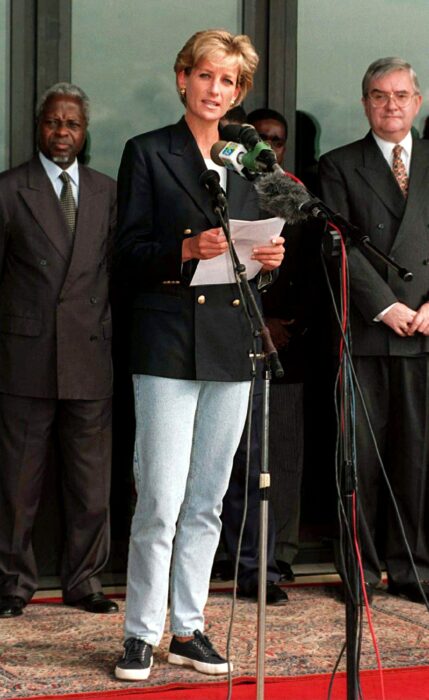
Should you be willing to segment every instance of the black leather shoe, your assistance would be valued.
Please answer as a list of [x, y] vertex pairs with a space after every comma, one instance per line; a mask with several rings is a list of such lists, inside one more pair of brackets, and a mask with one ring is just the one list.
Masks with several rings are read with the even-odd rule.
[[267, 582], [266, 601], [268, 605], [275, 605], [277, 606], [285, 604], [288, 600], [288, 596], [286, 592], [279, 586], [272, 582]]
[[[424, 601], [418, 583], [414, 581], [412, 582], [400, 584], [389, 579], [388, 586], [388, 592], [393, 595], [401, 597], [417, 603], [424, 603]], [[421, 580], [420, 584], [427, 599], [429, 600], [429, 582]]]
[[88, 612], [106, 614], [118, 612], [119, 609], [117, 604], [113, 601], [106, 598], [102, 592], [94, 593], [67, 604], [82, 609]]
[[[273, 605], [277, 606], [284, 605], [288, 600], [288, 595], [282, 588], [273, 582], [268, 581], [266, 589], [266, 601], [267, 605]], [[254, 601], [258, 601], [258, 586], [257, 585], [244, 589], [240, 589], [237, 596], [241, 599], [248, 599]]]
[[9, 595], [5, 595], [0, 597], [0, 618], [5, 618], [16, 617], [22, 615], [24, 607], [26, 606], [26, 601], [18, 596]]
[[291, 566], [288, 562], [281, 560], [276, 560], [276, 564], [281, 574], [281, 581], [285, 580], [291, 582], [295, 581], [295, 577]]
[[234, 565], [232, 561], [228, 560], [215, 560], [212, 567], [211, 576], [211, 580], [224, 581], [231, 581], [234, 577]]

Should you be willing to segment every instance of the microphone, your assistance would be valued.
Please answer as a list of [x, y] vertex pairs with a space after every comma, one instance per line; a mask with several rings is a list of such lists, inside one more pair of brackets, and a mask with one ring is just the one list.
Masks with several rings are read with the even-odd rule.
[[242, 144], [249, 153], [249, 159], [247, 166], [251, 171], [262, 172], [270, 172], [281, 169], [277, 162], [276, 155], [270, 146], [264, 142], [255, 128], [249, 124], [238, 125], [234, 124], [228, 124], [220, 128], [220, 136], [224, 139]]
[[228, 169], [237, 173], [241, 176], [249, 180], [253, 180], [255, 175], [250, 172], [243, 161], [247, 153], [246, 149], [240, 144], [232, 142], [220, 141], [212, 145], [210, 154], [211, 158], [217, 165], [224, 166]]
[[220, 185], [220, 178], [219, 173], [214, 170], [209, 169], [202, 172], [199, 179], [200, 184], [208, 191], [216, 202], [221, 208], [225, 207], [227, 203], [226, 194]]
[[255, 128], [249, 124], [228, 124], [220, 127], [219, 132], [222, 139], [241, 143], [248, 150], [252, 150], [256, 145], [258, 143], [262, 141], [261, 137]]
[[255, 184], [255, 188], [258, 193], [261, 208], [268, 213], [281, 218], [291, 225], [304, 221], [310, 218], [320, 218], [324, 219], [328, 218], [328, 214], [324, 210], [324, 205], [320, 200], [312, 196], [304, 186], [295, 182], [282, 172], [274, 172], [259, 178]]
[[[256, 176], [274, 171], [282, 173], [284, 172], [277, 163], [275, 155], [271, 148], [263, 142], [258, 143], [256, 147], [251, 151], [247, 151], [245, 147], [241, 144], [230, 141], [219, 141], [214, 144], [211, 149], [211, 158], [216, 164], [224, 166], [249, 180], [254, 180]], [[274, 157], [275, 163], [271, 163]]]

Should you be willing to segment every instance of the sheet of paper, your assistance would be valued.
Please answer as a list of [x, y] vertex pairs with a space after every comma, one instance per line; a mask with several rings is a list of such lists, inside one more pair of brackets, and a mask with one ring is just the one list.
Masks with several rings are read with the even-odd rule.
[[[272, 244], [272, 240], [280, 235], [284, 225], [284, 220], [279, 217], [255, 221], [230, 220], [231, 236], [240, 262], [246, 266], [247, 276], [249, 280], [256, 276], [262, 265], [256, 260], [251, 260], [253, 248]], [[228, 252], [209, 260], [200, 260], [191, 282], [191, 286], [232, 283], [236, 281], [230, 256]]]

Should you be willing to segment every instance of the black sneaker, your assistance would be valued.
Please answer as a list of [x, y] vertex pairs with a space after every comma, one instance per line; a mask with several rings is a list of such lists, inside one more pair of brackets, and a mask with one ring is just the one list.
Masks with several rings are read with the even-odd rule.
[[[174, 664], [179, 665], [192, 666], [199, 672], [211, 675], [224, 674], [228, 673], [228, 663], [214, 648], [207, 636], [203, 635], [199, 630], [195, 630], [193, 639], [186, 642], [179, 642], [176, 637], [172, 638], [169, 649], [168, 662]], [[233, 669], [232, 664], [230, 663], [231, 672]]]
[[136, 638], [128, 638], [124, 644], [125, 650], [123, 656], [117, 664], [114, 672], [117, 679], [124, 680], [136, 681], [148, 679], [150, 673], [151, 667], [153, 663], [153, 657], [152, 646], [144, 641]]

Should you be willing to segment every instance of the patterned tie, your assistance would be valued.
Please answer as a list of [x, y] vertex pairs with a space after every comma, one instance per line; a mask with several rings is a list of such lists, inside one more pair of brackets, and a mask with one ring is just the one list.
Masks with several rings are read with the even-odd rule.
[[70, 176], [66, 172], [62, 172], [60, 176], [59, 176], [63, 183], [63, 184], [60, 196], [60, 202], [67, 224], [72, 235], [75, 233], [76, 217], [76, 204], [74, 199], [70, 180]]
[[408, 192], [408, 178], [406, 170], [405, 165], [401, 157], [401, 153], [403, 149], [401, 145], [398, 144], [394, 146], [392, 153], [393, 153], [392, 169], [393, 173], [404, 196], [406, 199]]

